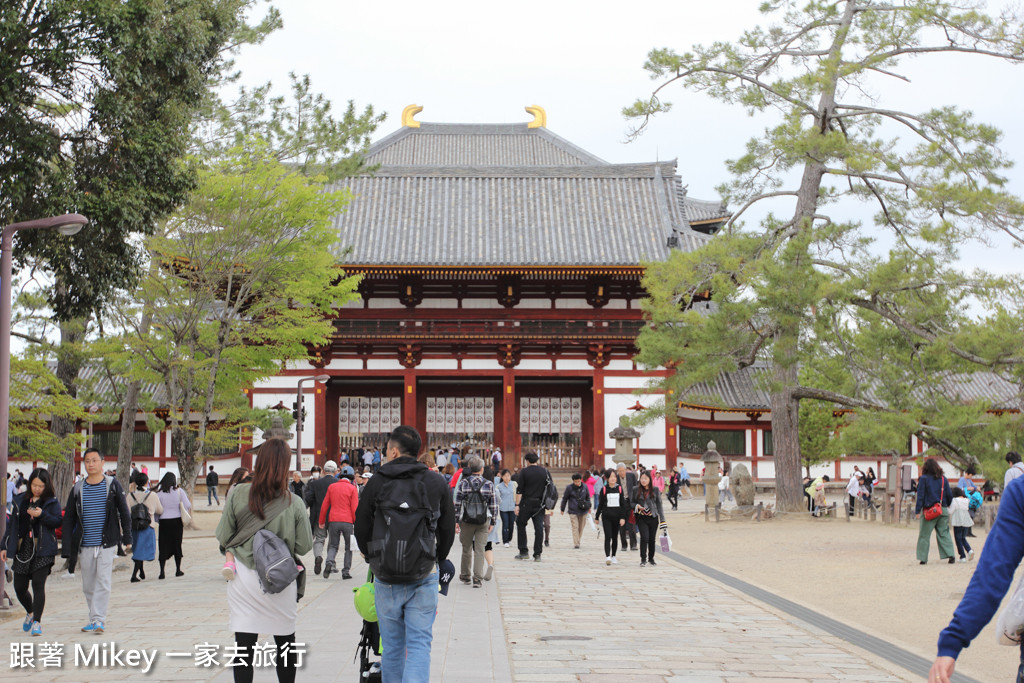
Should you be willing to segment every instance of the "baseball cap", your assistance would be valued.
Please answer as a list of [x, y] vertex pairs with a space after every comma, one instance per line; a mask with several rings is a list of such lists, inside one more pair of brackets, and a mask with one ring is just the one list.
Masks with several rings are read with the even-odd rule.
[[329, 460], [325, 462], [323, 467], [324, 471], [329, 472], [333, 472], [338, 470], [338, 466], [333, 460]]
[[447, 595], [450, 583], [454, 577], [455, 573], [455, 568], [453, 563], [450, 560], [446, 559], [439, 565], [439, 591], [441, 595]]
[[347, 465], [343, 465], [340, 470], [340, 476], [349, 478], [350, 479], [354, 479], [354, 472], [353, 468]]

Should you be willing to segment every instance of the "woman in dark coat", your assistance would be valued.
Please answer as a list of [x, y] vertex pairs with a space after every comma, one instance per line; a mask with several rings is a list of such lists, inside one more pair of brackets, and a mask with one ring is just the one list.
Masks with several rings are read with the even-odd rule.
[[13, 559], [14, 586], [19, 601], [27, 612], [22, 628], [25, 632], [31, 631], [33, 636], [41, 636], [41, 622], [45, 601], [45, 584], [58, 553], [56, 530], [62, 524], [62, 510], [52, 485], [49, 473], [44, 469], [36, 468], [29, 477], [27, 491], [15, 497], [9, 525], [0, 545], [0, 564], [5, 563], [9, 554]]
[[[917, 489], [916, 512], [921, 515], [916, 555], [921, 565], [927, 564], [931, 533], [934, 528], [938, 544], [940, 559], [946, 559], [950, 564], [955, 563], [955, 551], [950, 534], [948, 507], [952, 498], [952, 491], [937, 461], [933, 458], [927, 458], [922, 467]], [[928, 521], [921, 512], [937, 503], [941, 505], [941, 515]]]

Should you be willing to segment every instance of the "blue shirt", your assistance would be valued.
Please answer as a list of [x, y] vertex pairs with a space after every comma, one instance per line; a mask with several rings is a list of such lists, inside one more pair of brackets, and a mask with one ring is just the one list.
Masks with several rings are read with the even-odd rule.
[[81, 494], [82, 516], [82, 525], [83, 533], [81, 547], [102, 546], [102, 533], [106, 515], [107, 486], [105, 481], [95, 484], [90, 484], [84, 480]]
[[1011, 480], [1001, 496], [998, 517], [987, 537], [981, 556], [964, 596], [955, 611], [951, 622], [940, 634], [938, 641], [938, 655], [956, 658], [962, 649], [967, 647], [994, 615], [1001, 601], [1011, 584], [1016, 569], [1024, 556], [1024, 478]]
[[680, 476], [682, 480], [686, 480], [690, 478], [687, 471], [686, 467], [682, 465], [680, 465]]

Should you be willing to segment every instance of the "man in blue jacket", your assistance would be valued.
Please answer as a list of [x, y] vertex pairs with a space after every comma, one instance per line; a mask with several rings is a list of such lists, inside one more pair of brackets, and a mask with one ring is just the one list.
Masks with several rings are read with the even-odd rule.
[[[929, 672], [929, 683], [950, 683], [956, 659], [992, 618], [1011, 583], [1016, 569], [1024, 556], [1024, 476], [1009, 482], [1001, 497], [999, 514], [986, 540], [981, 558], [964, 595], [949, 624], [940, 634], [938, 641], [938, 655]], [[1022, 661], [1016, 681], [1024, 675], [1024, 646], [1022, 646]]]
[[62, 530], [62, 556], [71, 560], [77, 559], [91, 621], [80, 630], [90, 633], [103, 633], [110, 597], [113, 563], [119, 541], [129, 551], [131, 546], [131, 520], [124, 490], [116, 479], [103, 474], [103, 455], [95, 448], [88, 448], [82, 458], [88, 476], [74, 485], [66, 504]]

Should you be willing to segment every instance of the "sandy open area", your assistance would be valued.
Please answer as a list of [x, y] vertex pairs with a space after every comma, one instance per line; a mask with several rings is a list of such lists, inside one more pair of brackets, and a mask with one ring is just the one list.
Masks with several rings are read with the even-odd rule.
[[[920, 566], [915, 557], [917, 526], [892, 526], [858, 519], [816, 520], [804, 515], [788, 515], [758, 523], [750, 521], [705, 522], [703, 513], [668, 512], [668, 520], [673, 543], [673, 550], [898, 645], [930, 660], [935, 657], [937, 637], [961, 599], [983, 549], [986, 532], [978, 529], [971, 543], [976, 553], [975, 562], [950, 564], [938, 559], [938, 550], [933, 537], [928, 565]], [[958, 660], [957, 671], [983, 681], [1012, 680], [1020, 657], [1017, 648], [997, 645], [993, 620]]]

